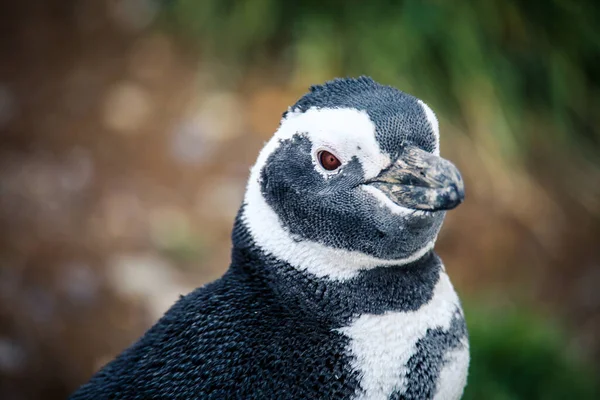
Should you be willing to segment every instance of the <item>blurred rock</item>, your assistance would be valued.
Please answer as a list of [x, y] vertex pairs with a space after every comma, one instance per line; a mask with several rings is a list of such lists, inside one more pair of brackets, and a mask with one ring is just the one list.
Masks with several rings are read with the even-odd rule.
[[66, 155], [59, 178], [61, 188], [68, 192], [78, 192], [83, 190], [91, 185], [94, 174], [94, 164], [90, 151], [80, 147], [75, 147]]
[[160, 249], [169, 249], [175, 247], [179, 244], [189, 241], [192, 235], [191, 223], [187, 214], [183, 209], [171, 205], [152, 208], [149, 213], [149, 218], [150, 236], [154, 246]]
[[109, 128], [119, 133], [128, 134], [142, 133], [141, 128], [152, 110], [152, 104], [148, 94], [141, 85], [128, 81], [114, 84], [108, 91], [104, 101], [104, 111], [103, 122]]
[[94, 219], [95, 229], [99, 237], [103, 235], [104, 232], [113, 240], [133, 239], [134, 240], [143, 237], [147, 226], [146, 221], [147, 216], [145, 208], [136, 193], [124, 189], [112, 191], [101, 200], [101, 208]]
[[21, 300], [25, 307], [25, 311], [30, 319], [37, 325], [46, 326], [52, 324], [57, 315], [57, 304], [57, 300], [51, 287], [44, 287], [32, 285], [24, 290]]
[[15, 226], [20, 223], [33, 224], [36, 228], [35, 235], [46, 235], [51, 236], [68, 232], [75, 217], [84, 205], [84, 193], [92, 179], [94, 171], [93, 163], [86, 151], [80, 148], [74, 148], [64, 159], [58, 160], [49, 154], [41, 153], [29, 156], [24, 156], [20, 154], [5, 154], [2, 163], [0, 175], [0, 215], [10, 225]]
[[92, 305], [99, 297], [100, 286], [98, 277], [91, 267], [84, 263], [74, 263], [67, 266], [65, 271], [62, 276], [60, 283], [61, 288], [75, 307]]
[[185, 120], [178, 125], [172, 135], [171, 142], [171, 155], [177, 161], [183, 164], [198, 164], [206, 162], [214, 155], [215, 143], [211, 141], [206, 133], [207, 128], [201, 121], [193, 120]]
[[162, 316], [166, 310], [178, 300], [180, 295], [186, 294], [191, 291], [194, 287], [181, 284], [177, 275], [171, 265], [165, 260], [155, 255], [149, 254], [132, 254], [121, 254], [115, 255], [108, 265], [108, 277], [113, 288], [123, 295], [142, 298], [155, 321]]
[[210, 180], [198, 191], [196, 209], [198, 213], [202, 218], [210, 220], [218, 220], [222, 223], [227, 223], [226, 229], [230, 231], [234, 219], [242, 202], [245, 191], [245, 181], [221, 177], [222, 178]]
[[220, 145], [236, 138], [242, 134], [245, 123], [245, 115], [244, 108], [239, 97], [231, 93], [222, 92], [208, 94], [190, 105], [187, 114], [188, 114], [173, 132], [171, 146], [172, 155], [176, 160], [186, 164], [196, 164], [209, 161], [215, 154]]
[[7, 374], [18, 372], [25, 366], [26, 360], [25, 350], [15, 341], [8, 338], [0, 337], [0, 373]]
[[229, 140], [237, 137], [242, 134], [242, 129], [245, 123], [245, 110], [238, 95], [234, 93], [222, 92], [205, 94], [199, 102], [199, 106], [197, 110], [193, 115], [193, 119], [199, 122], [206, 127], [205, 133], [212, 141], [219, 142]]

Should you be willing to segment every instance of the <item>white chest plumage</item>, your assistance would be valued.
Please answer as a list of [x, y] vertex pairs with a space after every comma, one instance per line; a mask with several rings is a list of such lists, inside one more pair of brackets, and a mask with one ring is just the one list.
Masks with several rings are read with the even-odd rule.
[[437, 390], [435, 400], [452, 400], [461, 398], [467, 381], [468, 368], [470, 358], [467, 338], [463, 338], [461, 347], [454, 350], [448, 353], [445, 358], [445, 365], [440, 374], [437, 386]]
[[[403, 393], [407, 385], [408, 361], [417, 351], [417, 342], [424, 337], [429, 329], [437, 329], [448, 330], [459, 305], [459, 300], [446, 273], [442, 272], [434, 290], [433, 298], [418, 310], [406, 312], [388, 312], [382, 315], [365, 314], [358, 317], [348, 326], [339, 330], [350, 338], [349, 351], [353, 357], [353, 369], [359, 372], [361, 378], [360, 383], [361, 388], [356, 394], [356, 399], [383, 400], [389, 398], [392, 393]], [[437, 381], [435, 398], [446, 400], [459, 399], [465, 386], [469, 361], [468, 344], [465, 336], [460, 345], [445, 355], [443, 367]]]

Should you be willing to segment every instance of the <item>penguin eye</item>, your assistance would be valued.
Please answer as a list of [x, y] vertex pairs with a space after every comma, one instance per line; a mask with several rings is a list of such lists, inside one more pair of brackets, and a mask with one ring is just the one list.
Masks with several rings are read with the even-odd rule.
[[329, 171], [332, 171], [338, 168], [341, 164], [340, 160], [335, 156], [331, 153], [327, 151], [323, 151], [319, 152], [318, 157], [320, 163], [323, 168]]

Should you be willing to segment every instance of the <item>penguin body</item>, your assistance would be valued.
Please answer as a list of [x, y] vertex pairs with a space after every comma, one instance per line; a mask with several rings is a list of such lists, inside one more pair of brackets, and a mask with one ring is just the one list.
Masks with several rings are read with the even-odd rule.
[[103, 399], [302, 399], [459, 399], [465, 386], [469, 359], [467, 333], [460, 302], [438, 256], [432, 250], [446, 210], [455, 207], [463, 198], [462, 180], [454, 166], [439, 157], [437, 122], [430, 109], [415, 98], [366, 78], [336, 80], [314, 88], [286, 113], [274, 138], [264, 147], [251, 173], [245, 198], [234, 225], [231, 267], [223, 277], [181, 298], [139, 341], [104, 367], [70, 398], [74, 400]]

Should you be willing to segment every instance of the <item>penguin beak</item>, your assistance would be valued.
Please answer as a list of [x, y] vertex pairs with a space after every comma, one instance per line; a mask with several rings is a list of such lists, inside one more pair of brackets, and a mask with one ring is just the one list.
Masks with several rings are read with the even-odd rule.
[[407, 147], [397, 161], [388, 168], [379, 173], [381, 174], [367, 183], [379, 189], [395, 203], [406, 208], [429, 211], [450, 210], [459, 205], [464, 199], [464, 184], [458, 169], [450, 162], [442, 158], [415, 147]]

